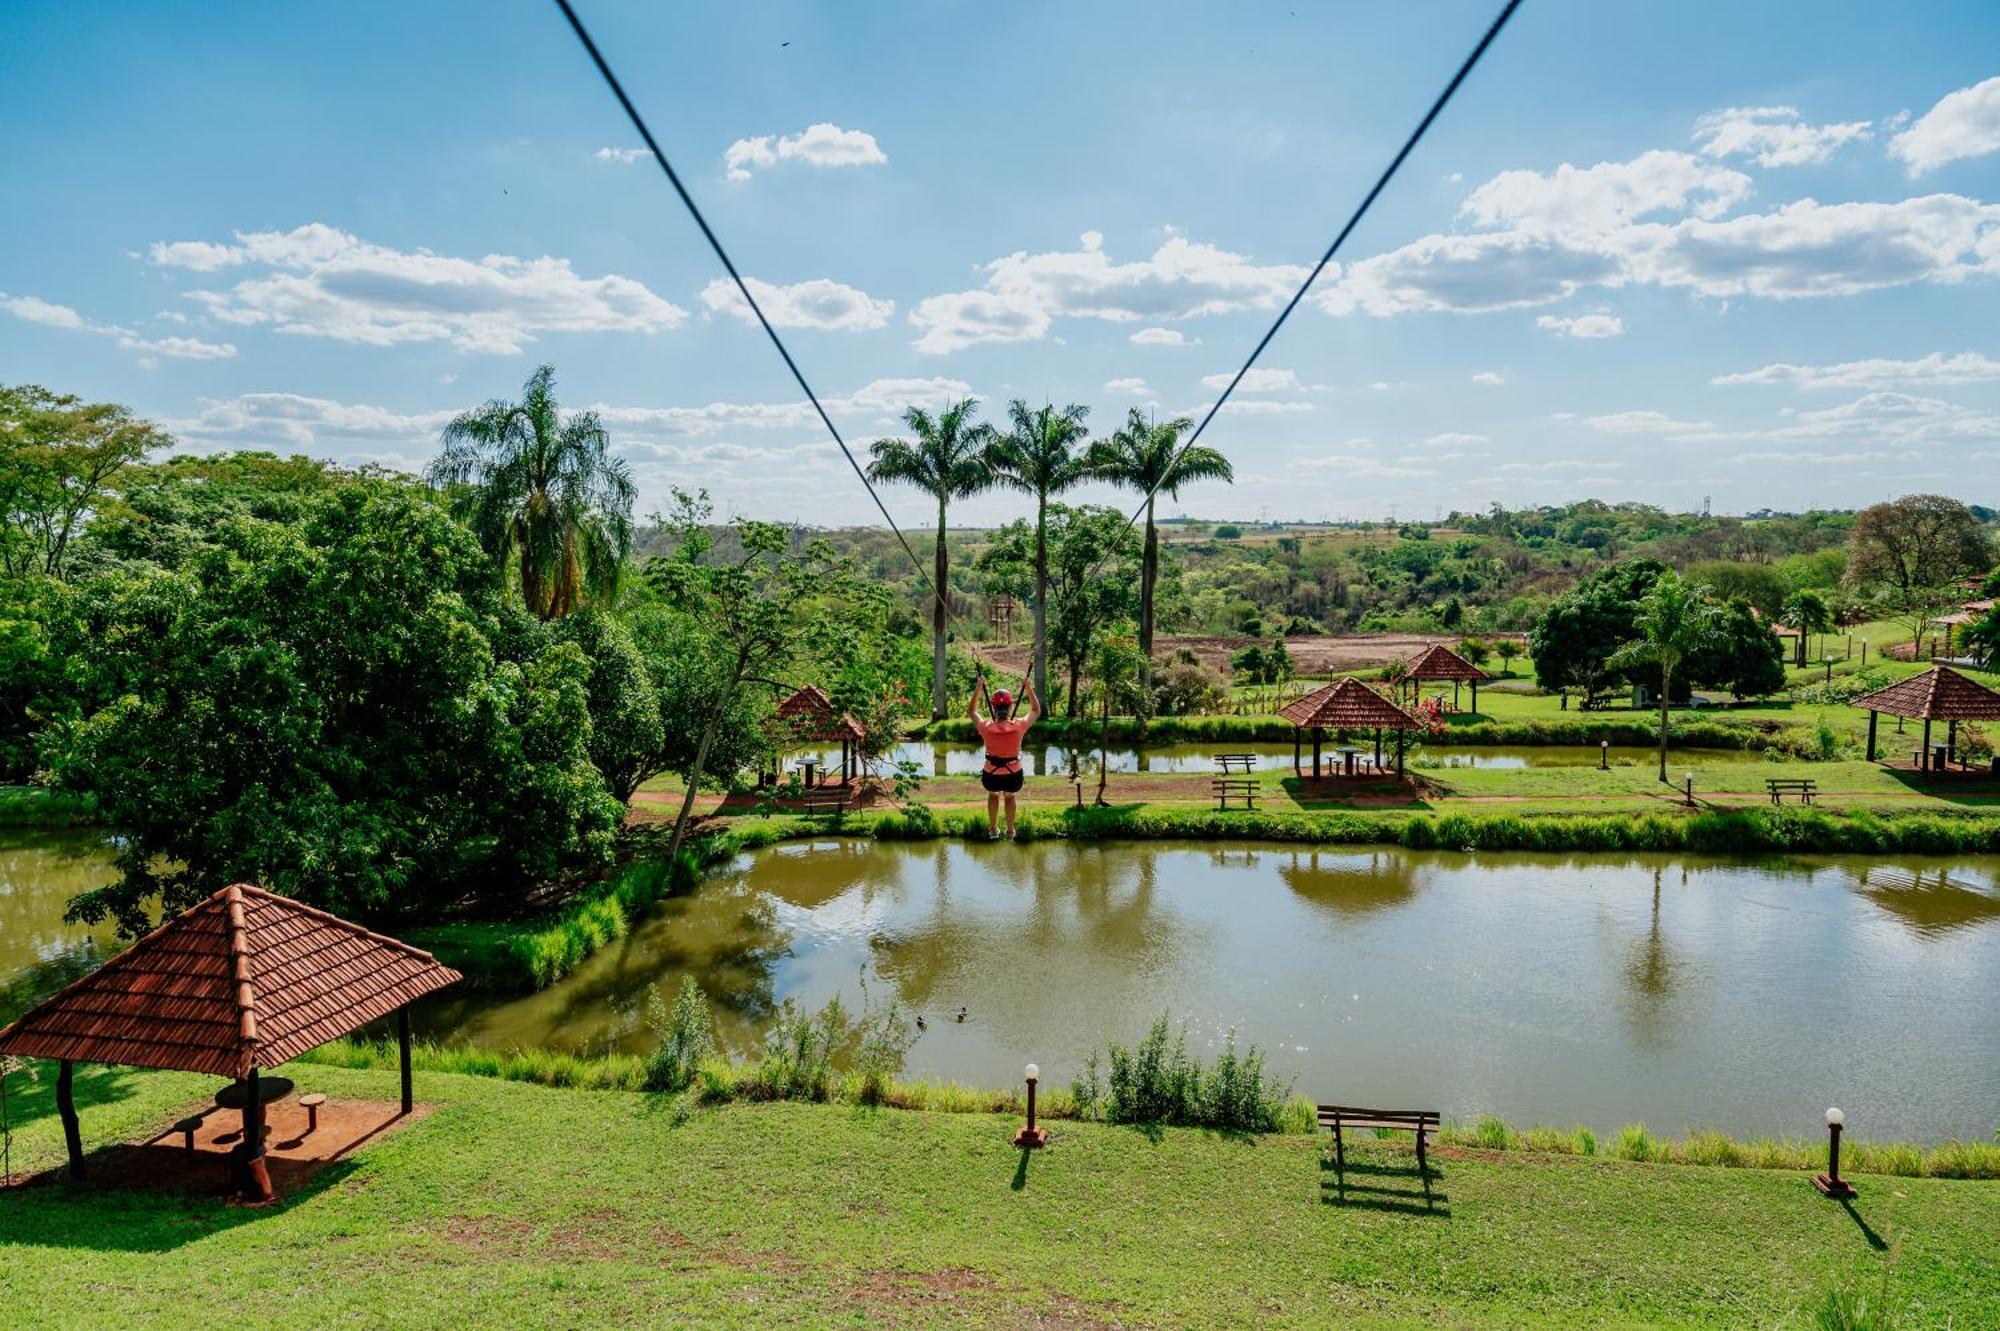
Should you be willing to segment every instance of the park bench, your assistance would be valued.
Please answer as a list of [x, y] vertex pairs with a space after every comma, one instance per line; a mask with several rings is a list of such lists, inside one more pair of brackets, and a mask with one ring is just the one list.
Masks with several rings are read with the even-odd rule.
[[1252, 753], [1231, 752], [1212, 755], [1219, 771], [1225, 775], [1235, 769], [1247, 774], [1255, 770], [1258, 756]]
[[801, 797], [802, 811], [809, 816], [826, 815], [839, 816], [845, 809], [849, 792], [839, 787], [816, 787], [807, 789]]
[[1211, 787], [1212, 793], [1219, 800], [1218, 809], [1227, 811], [1231, 800], [1239, 800], [1245, 808], [1255, 809], [1259, 782], [1253, 777], [1219, 777], [1212, 780]]
[[1767, 779], [1765, 783], [1772, 803], [1777, 806], [1783, 802], [1783, 796], [1788, 793], [1796, 795], [1802, 804], [1811, 804], [1817, 793], [1816, 781], [1812, 779]]
[[1335, 1166], [1344, 1196], [1345, 1184], [1344, 1134], [1348, 1130], [1372, 1131], [1408, 1131], [1415, 1136], [1418, 1168], [1428, 1204], [1430, 1175], [1427, 1156], [1427, 1139], [1435, 1137], [1441, 1129], [1441, 1113], [1436, 1111], [1404, 1110], [1384, 1110], [1351, 1106], [1320, 1104], [1315, 1108], [1318, 1126], [1331, 1131], [1335, 1147]]

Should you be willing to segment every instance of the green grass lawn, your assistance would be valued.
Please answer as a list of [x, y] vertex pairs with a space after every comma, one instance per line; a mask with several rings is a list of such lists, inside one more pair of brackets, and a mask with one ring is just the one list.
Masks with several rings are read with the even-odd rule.
[[[1448, 1151], [1428, 1212], [1406, 1150], [1374, 1145], [1350, 1154], [1350, 1205], [1335, 1205], [1317, 1140], [1056, 1124], [1050, 1149], [1028, 1158], [1009, 1147], [1007, 1118], [781, 1104], [696, 1110], [683, 1119], [661, 1098], [430, 1074], [418, 1086], [437, 1111], [326, 1173], [272, 1210], [57, 1184], [0, 1194], [0, 1322], [10, 1327], [1000, 1325], [1004, 1326], [1794, 1326], [1831, 1285], [1887, 1286], [1912, 1327], [2000, 1325], [1992, 1242], [2000, 1227], [2000, 1184], [1865, 1176], [1853, 1211], [1817, 1197], [1802, 1174]], [[215, 1085], [196, 1077], [91, 1069], [80, 1080], [87, 1140], [101, 1143], [154, 1130]], [[16, 1160], [46, 1166], [61, 1150], [45, 1087], [31, 1093]], [[392, 1075], [304, 1065], [301, 1088], [390, 1097]]]

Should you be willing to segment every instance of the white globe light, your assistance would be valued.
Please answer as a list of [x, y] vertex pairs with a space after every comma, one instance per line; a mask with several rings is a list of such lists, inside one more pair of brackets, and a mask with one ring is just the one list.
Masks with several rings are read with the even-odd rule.
[[1025, 1067], [1025, 1076], [1027, 1080], [1036, 1081], [1039, 1079], [1039, 1069], [1036, 1064], [1030, 1063]]
[[1836, 1127], [1844, 1126], [1845, 1116], [1843, 1111], [1835, 1106], [1826, 1110], [1826, 1121], [1829, 1126]]

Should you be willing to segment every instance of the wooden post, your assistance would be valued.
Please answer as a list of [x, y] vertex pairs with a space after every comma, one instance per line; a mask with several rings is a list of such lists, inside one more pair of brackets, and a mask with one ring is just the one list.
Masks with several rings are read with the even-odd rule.
[[1866, 751], [1866, 760], [1872, 762], [1876, 760], [1877, 750], [1877, 727], [1880, 713], [1870, 710], [1869, 717]]
[[1947, 726], [1947, 744], [1946, 760], [1947, 766], [1956, 753], [1956, 719], [1948, 719]]
[[401, 1081], [401, 1111], [405, 1116], [413, 1111], [413, 1096], [411, 1062], [411, 1033], [408, 1004], [398, 1010], [398, 1033]]
[[1404, 775], [1405, 749], [1406, 733], [1400, 726], [1397, 730], [1396, 757], [1396, 770], [1399, 778]]
[[64, 1059], [60, 1063], [56, 1087], [56, 1095], [59, 1114], [62, 1123], [68, 1156], [70, 1176], [73, 1180], [81, 1180], [85, 1174], [85, 1164], [80, 1134], [80, 1125], [73, 1097], [74, 1066], [71, 1060]]
[[1313, 777], [1317, 782], [1321, 777], [1321, 757], [1323, 734], [1323, 728], [1315, 726], [1313, 730]]
[[1382, 727], [1376, 726], [1374, 737], [1374, 764], [1378, 775], [1382, 767], [1382, 744], [1383, 734]]
[[1920, 770], [1931, 771], [1931, 747], [1930, 743], [1931, 727], [1931, 719], [1925, 716], [1921, 741]]
[[1295, 776], [1302, 776], [1301, 766], [1302, 730], [1295, 725], [1294, 752], [1294, 770]]
[[1479, 681], [1475, 679], [1470, 682], [1471, 698], [1471, 710], [1474, 714], [1478, 714], [1478, 703], [1477, 694], [1479, 685]]

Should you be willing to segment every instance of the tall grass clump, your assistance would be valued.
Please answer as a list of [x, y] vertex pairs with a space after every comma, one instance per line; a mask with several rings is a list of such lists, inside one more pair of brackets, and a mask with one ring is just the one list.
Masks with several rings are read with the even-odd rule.
[[714, 1051], [715, 1045], [712, 1013], [705, 998], [692, 976], [685, 976], [670, 1010], [655, 985], [648, 998], [648, 1023], [659, 1043], [647, 1059], [643, 1087], [649, 1091], [681, 1092], [690, 1086], [702, 1061]]
[[1133, 1050], [1114, 1042], [1108, 1047], [1109, 1077], [1104, 1079], [1095, 1053], [1071, 1090], [1078, 1116], [1119, 1124], [1207, 1127], [1227, 1131], [1258, 1133], [1282, 1131], [1289, 1117], [1290, 1086], [1267, 1073], [1263, 1054], [1254, 1044], [1240, 1053], [1233, 1032], [1210, 1067], [1187, 1051], [1185, 1029], [1174, 1030], [1164, 1013]]

